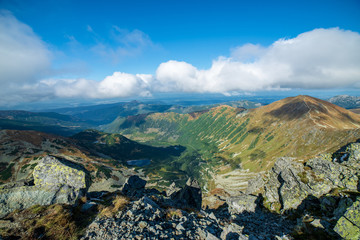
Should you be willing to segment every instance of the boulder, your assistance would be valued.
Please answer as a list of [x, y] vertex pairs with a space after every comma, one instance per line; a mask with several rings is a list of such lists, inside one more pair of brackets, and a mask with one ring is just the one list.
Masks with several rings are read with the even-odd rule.
[[52, 189], [57, 189], [62, 186], [65, 185], [78, 190], [83, 189], [88, 189], [89, 185], [88, 179], [84, 170], [79, 166], [69, 161], [63, 159], [61, 160], [51, 156], [45, 156], [34, 169], [33, 174], [34, 180], [34, 184], [39, 187], [43, 188]]
[[3, 217], [16, 209], [24, 209], [36, 205], [48, 205], [57, 203], [70, 204], [75, 204], [79, 198], [83, 195], [88, 188], [89, 184], [88, 176], [85, 171], [82, 171], [80, 166], [77, 165], [66, 160], [61, 160], [48, 156], [43, 158], [35, 168], [33, 174], [34, 181], [32, 185], [28, 184], [15, 184], [12, 188], [4, 186], [0, 190], [0, 217]]
[[180, 190], [180, 188], [176, 187], [176, 186], [175, 182], [173, 182], [166, 191], [166, 195], [169, 197], [173, 194]]
[[315, 158], [317, 159], [312, 159], [307, 162], [306, 166], [310, 167], [316, 175], [318, 179], [322, 179], [329, 182], [334, 187], [346, 188], [352, 190], [357, 190], [359, 178], [356, 175], [356, 171], [350, 168], [345, 166], [345, 165], [323, 159]]
[[264, 206], [273, 211], [278, 211], [282, 210], [295, 209], [310, 195], [319, 198], [325, 194], [329, 193], [333, 188], [344, 188], [355, 191], [358, 189], [359, 181], [355, 170], [335, 162], [325, 159], [317, 158], [309, 160], [304, 167], [304, 165], [290, 158], [280, 158], [275, 162], [274, 167], [263, 176], [260, 175], [250, 183], [246, 193], [256, 193], [259, 191], [264, 195]]
[[228, 209], [231, 214], [240, 214], [244, 212], [255, 212], [257, 206], [258, 206], [257, 202], [258, 198], [257, 196], [249, 195], [243, 193], [240, 195], [227, 198]]
[[184, 187], [180, 190], [179, 191], [172, 194], [171, 197], [174, 200], [182, 207], [188, 207], [197, 209], [201, 209], [202, 201], [202, 194], [201, 189], [197, 180], [190, 178], [189, 178]]
[[126, 195], [131, 196], [136, 195], [140, 191], [144, 189], [147, 182], [136, 175], [131, 175], [126, 181], [122, 189], [122, 193]]
[[30, 207], [34, 205], [49, 205], [57, 203], [70, 204], [75, 204], [77, 199], [81, 196], [79, 191], [76, 191], [72, 188], [65, 185], [55, 190], [40, 188], [38, 186], [20, 187], [14, 188], [12, 189], [0, 190], [0, 218], [5, 216], [9, 213], [17, 209], [25, 209]]
[[343, 239], [360, 239], [360, 198], [359, 198], [354, 202], [352, 206], [348, 208], [344, 215], [338, 220], [334, 228], [334, 231], [338, 233]]

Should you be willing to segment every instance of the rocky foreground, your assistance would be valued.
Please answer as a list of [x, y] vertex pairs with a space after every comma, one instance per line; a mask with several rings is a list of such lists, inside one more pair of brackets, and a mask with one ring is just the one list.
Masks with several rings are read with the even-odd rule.
[[[0, 234], [2, 239], [81, 239], [85, 240], [106, 239], [317, 239], [360, 239], [360, 144], [356, 143], [332, 155], [324, 156], [301, 163], [288, 158], [280, 158], [271, 170], [250, 181], [247, 191], [235, 197], [221, 191], [204, 199], [197, 180], [189, 179], [184, 187], [178, 187], [172, 184], [166, 192], [146, 188], [146, 181], [135, 175], [128, 178], [125, 184], [116, 192], [87, 192], [91, 183], [88, 173], [82, 167], [63, 159], [48, 157], [43, 158], [33, 171], [33, 179], [0, 186]], [[208, 202], [204, 209], [203, 199]]]

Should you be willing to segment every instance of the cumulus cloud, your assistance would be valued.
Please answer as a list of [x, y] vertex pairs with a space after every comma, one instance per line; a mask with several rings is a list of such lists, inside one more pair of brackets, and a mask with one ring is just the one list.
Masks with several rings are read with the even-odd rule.
[[150, 82], [152, 81], [152, 76], [144, 74], [137, 74], [135, 75], [126, 73], [118, 72], [114, 72], [112, 76], [108, 76], [103, 80], [99, 82], [91, 80], [83, 79], [64, 79], [56, 80], [52, 79], [42, 80], [41, 85], [42, 87], [47, 86], [48, 89], [54, 89], [54, 96], [64, 98], [76, 97], [89, 98], [107, 98], [126, 97], [139, 95], [142, 96], [146, 96], [150, 94], [149, 89]]
[[360, 34], [355, 32], [342, 30], [338, 28], [318, 29], [303, 33], [292, 39], [281, 39], [266, 47], [249, 44], [233, 49], [231, 57], [220, 57], [213, 62], [210, 69], [202, 70], [184, 62], [170, 61], [160, 64], [156, 72], [157, 89], [161, 91], [214, 92], [227, 93], [233, 91], [250, 91], [293, 88], [310, 89], [339, 88], [360, 88]]
[[33, 82], [46, 75], [49, 71], [51, 64], [51, 54], [46, 45], [33, 31], [29, 26], [19, 21], [9, 12], [4, 10], [0, 10], [0, 82], [3, 87], [6, 83], [8, 86], [21, 83], [28, 83]]
[[[213, 61], [210, 69], [200, 69], [186, 62], [172, 60], [160, 64], [156, 70], [155, 75], [141, 74], [130, 74], [122, 72], [116, 72], [100, 81], [96, 81], [82, 78], [72, 79], [61, 79], [44, 77], [49, 70], [51, 54], [46, 45], [33, 31], [30, 27], [20, 22], [8, 12], [0, 12], [0, 105], [17, 102], [37, 101], [41, 99], [64, 98], [92, 98], [100, 99], [136, 96], [147, 96], [155, 92], [222, 93], [226, 95], [237, 94], [241, 92], [250, 93], [261, 90], [280, 90], [297, 88], [302, 89], [349, 88], [360, 88], [360, 33], [342, 30], [338, 28], [324, 29], [316, 29], [289, 39], [279, 39], [269, 46], [248, 44], [232, 49], [229, 57], [220, 57]], [[100, 54], [116, 59], [121, 57], [139, 53], [152, 43], [149, 37], [139, 30], [128, 31], [113, 27], [113, 39], [119, 44], [115, 48], [108, 45], [99, 43], [96, 50]], [[92, 28], [88, 26], [87, 31], [94, 32]]]

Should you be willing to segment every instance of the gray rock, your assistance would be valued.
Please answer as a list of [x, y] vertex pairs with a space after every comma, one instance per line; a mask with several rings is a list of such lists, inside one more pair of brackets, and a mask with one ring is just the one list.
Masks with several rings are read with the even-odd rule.
[[176, 187], [176, 186], [175, 182], [173, 182], [166, 191], [166, 195], [169, 197], [173, 194], [180, 190], [180, 188]]
[[347, 239], [360, 239], [360, 198], [359, 198], [354, 202], [352, 206], [348, 208], [344, 215], [339, 219], [334, 228], [334, 231], [338, 233], [342, 238]]
[[352, 198], [342, 198], [339, 203], [337, 207], [334, 211], [335, 212], [333, 212], [336, 219], [338, 219], [342, 216], [343, 216], [346, 211], [353, 203], [354, 202], [350, 199]]
[[261, 188], [263, 188], [265, 183], [263, 179], [262, 174], [259, 173], [255, 178], [248, 181], [248, 185], [246, 191], [247, 194], [255, 194], [261, 190]]
[[87, 175], [83, 169], [79, 166], [69, 161], [63, 159], [61, 160], [51, 156], [45, 156], [34, 169], [33, 174], [34, 180], [34, 184], [39, 187], [49, 189], [57, 189], [61, 186], [65, 185], [77, 190], [84, 189], [88, 190], [89, 184], [89, 180]]
[[34, 205], [49, 205], [57, 203], [70, 204], [75, 204], [77, 199], [81, 196], [80, 192], [76, 190], [66, 186], [61, 187], [56, 190], [47, 189], [36, 186], [31, 186], [29, 187], [19, 187], [11, 189], [4, 190], [0, 190], [0, 218], [5, 216], [9, 213], [17, 209], [23, 209], [28, 208]]
[[175, 193], [171, 195], [171, 198], [177, 202], [182, 206], [184, 207], [188, 207], [197, 209], [201, 209], [202, 200], [202, 196], [201, 189], [197, 180], [189, 178], [186, 184], [182, 189]]
[[136, 175], [132, 175], [134, 176], [129, 177], [125, 183], [122, 189], [123, 194], [128, 195], [135, 195], [140, 191], [144, 189], [146, 184], [146, 181], [142, 179], [138, 176]]
[[[258, 179], [254, 180], [247, 192], [256, 192], [259, 188], [263, 188], [262, 193], [264, 197], [264, 206], [271, 210], [276, 211], [291, 209], [295, 209], [310, 195], [314, 196], [318, 198], [329, 192], [334, 188], [344, 188], [356, 191], [359, 183], [355, 170], [328, 160], [319, 158], [309, 160], [306, 164], [307, 169], [301, 164], [290, 158], [280, 158], [275, 163], [274, 167], [263, 176], [258, 176]], [[335, 206], [327, 200], [325, 199], [321, 207], [329, 208], [330, 211], [333, 211]]]
[[93, 202], [86, 202], [86, 203], [82, 205], [81, 210], [81, 212], [85, 212], [95, 207], [96, 205], [97, 207], [97, 203]]
[[244, 240], [249, 238], [242, 234], [243, 227], [240, 226], [234, 223], [232, 223], [224, 227], [224, 228], [220, 236], [221, 239], [224, 240], [240, 240], [238, 239]]
[[23, 209], [28, 208], [34, 205], [48, 205], [57, 203], [70, 204], [75, 204], [88, 188], [88, 178], [87, 174], [74, 164], [65, 160], [61, 161], [53, 157], [47, 157], [49, 156], [43, 158], [39, 164], [35, 168], [33, 174], [35, 186], [16, 186], [12, 188], [4, 188], [0, 189], [0, 217], [3, 217], [16, 209]]
[[255, 210], [258, 204], [257, 205], [257, 201], [258, 197], [256, 196], [244, 194], [241, 194], [241, 195], [227, 198], [227, 201], [229, 213], [234, 214], [239, 214], [245, 212], [243, 211], [250, 212], [255, 212]]

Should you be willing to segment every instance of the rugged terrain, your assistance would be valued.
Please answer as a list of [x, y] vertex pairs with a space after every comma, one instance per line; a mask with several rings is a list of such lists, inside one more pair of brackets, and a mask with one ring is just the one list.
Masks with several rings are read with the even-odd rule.
[[327, 100], [330, 102], [344, 108], [349, 109], [359, 108], [360, 106], [360, 97], [345, 95], [337, 95], [339, 96], [335, 96]]
[[[360, 142], [360, 116], [328, 102], [307, 96], [299, 96], [285, 99], [256, 109], [247, 109], [222, 105], [185, 114], [176, 112], [150, 113], [118, 118], [112, 123], [101, 127], [117, 133], [106, 133], [95, 130], [85, 130], [68, 138], [36, 131], [16, 130], [0, 130], [0, 239], [189, 239], [360, 239]], [[12, 115], [19, 120], [33, 121], [34, 114], [9, 112], [6, 116]], [[39, 121], [52, 123], [41, 116]]]
[[[146, 186], [147, 182], [135, 175], [128, 178], [122, 187], [113, 193], [103, 192], [87, 192], [86, 171], [80, 169], [73, 163], [51, 157], [42, 158], [33, 174], [34, 182], [24, 186], [4, 185], [0, 190], [2, 199], [0, 208], [3, 212], [0, 224], [0, 232], [3, 239], [19, 238], [24, 239], [144, 239], [297, 239], [358, 239], [360, 235], [360, 182], [360, 143], [347, 145], [344, 150], [334, 153], [332, 157], [311, 159], [305, 164], [300, 164], [288, 158], [279, 159], [272, 169], [257, 177], [250, 183], [246, 193], [235, 196], [228, 196], [217, 208], [201, 207], [202, 197], [201, 188], [196, 180], [189, 179], [185, 185], [177, 187], [173, 185], [164, 193]], [[39, 189], [46, 192], [59, 192], [52, 202], [43, 202], [44, 193], [40, 192], [36, 195], [26, 194], [31, 189]], [[17, 203], [29, 202], [30, 198], [33, 202], [29, 205], [22, 205]], [[71, 198], [64, 198], [63, 195], [74, 196]], [[57, 191], [57, 189], [67, 189], [67, 191]], [[52, 168], [58, 170], [49, 172]], [[65, 204], [64, 199], [69, 199]]]
[[236, 191], [239, 187], [239, 175], [243, 182], [241, 190], [245, 190], [247, 181], [253, 177], [250, 173], [264, 171], [270, 169], [278, 157], [292, 157], [296, 159], [306, 160], [321, 154], [331, 153], [340, 146], [360, 138], [360, 116], [328, 102], [307, 96], [299, 96], [281, 100], [265, 106], [249, 110], [227, 106], [220, 106], [204, 111], [187, 114], [167, 113], [157, 113], [133, 116], [129, 117], [125, 120], [116, 120], [107, 126], [103, 126], [103, 130], [113, 132], [119, 132], [131, 139], [152, 144], [179, 144], [184, 146], [193, 153], [198, 153], [203, 163], [199, 170], [211, 180], [207, 183], [207, 189], [211, 190], [218, 187]]

